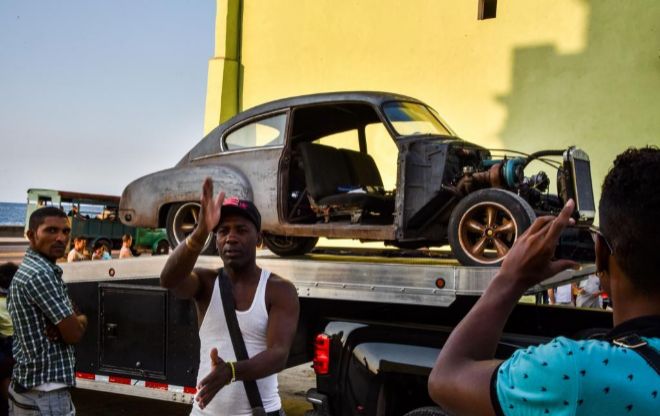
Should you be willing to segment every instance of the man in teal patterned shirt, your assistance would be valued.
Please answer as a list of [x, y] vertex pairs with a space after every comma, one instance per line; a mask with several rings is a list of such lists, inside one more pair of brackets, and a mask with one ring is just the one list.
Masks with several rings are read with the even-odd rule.
[[73, 344], [81, 340], [87, 325], [87, 317], [75, 312], [62, 278], [62, 270], [55, 262], [64, 255], [71, 229], [68, 218], [64, 212], [54, 207], [45, 207], [37, 210], [30, 216], [27, 234], [29, 247], [11, 285], [8, 298], [8, 307], [14, 326], [14, 338], [13, 351], [16, 362], [9, 391], [11, 415], [75, 415], [75, 409], [71, 400], [69, 389], [75, 385], [75, 362]]
[[449, 337], [429, 378], [429, 392], [432, 398], [453, 414], [478, 415], [658, 415], [660, 411], [660, 259], [657, 252], [660, 245], [660, 149], [650, 148], [628, 150], [617, 157], [604, 182], [599, 206], [600, 230], [593, 228], [596, 254], [596, 267], [603, 289], [612, 298], [614, 329], [602, 340], [575, 340], [559, 337], [546, 344], [519, 350], [506, 361], [492, 359], [506, 320], [525, 289], [563, 270], [578, 266], [574, 261], [552, 259], [557, 241], [563, 229], [570, 224], [575, 204], [570, 200], [558, 217], [540, 217], [516, 242], [506, 258], [500, 270], [478, 302]]

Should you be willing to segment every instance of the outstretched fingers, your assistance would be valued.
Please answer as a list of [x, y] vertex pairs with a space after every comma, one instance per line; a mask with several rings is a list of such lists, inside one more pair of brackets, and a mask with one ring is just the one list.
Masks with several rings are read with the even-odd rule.
[[225, 192], [220, 192], [217, 196], [215, 200], [214, 206], [215, 206], [217, 212], [220, 212], [220, 208], [221, 208], [225, 198]]
[[564, 206], [562, 210], [556, 218], [550, 225], [549, 229], [546, 234], [546, 242], [552, 242], [556, 244], [562, 232], [571, 222], [571, 217], [575, 208], [575, 203], [573, 199], [569, 199], [569, 200]]
[[209, 374], [201, 380], [197, 386], [198, 391], [195, 399], [202, 409], [211, 401], [222, 387], [226, 384], [221, 375], [220, 366], [224, 365], [224, 360], [219, 356], [217, 348], [212, 348], [210, 352], [211, 370]]
[[203, 206], [205, 202], [213, 200], [212, 199], [213, 189], [213, 183], [211, 178], [210, 177], [206, 177], [203, 184], [201, 201]]
[[526, 231], [523, 235], [534, 235], [538, 233], [543, 231], [547, 226], [550, 223], [556, 218], [550, 215], [538, 217]]

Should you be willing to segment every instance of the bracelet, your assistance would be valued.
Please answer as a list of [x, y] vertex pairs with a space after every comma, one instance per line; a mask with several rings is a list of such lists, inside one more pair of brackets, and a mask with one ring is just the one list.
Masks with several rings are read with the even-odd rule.
[[185, 243], [188, 249], [196, 252], [201, 250], [202, 246], [203, 245], [197, 245], [194, 243], [193, 242], [191, 237], [189, 236], [185, 239]]
[[235, 363], [233, 362], [227, 362], [231, 370], [231, 375], [232, 375], [231, 379], [228, 384], [231, 383], [235, 382], [236, 380]]

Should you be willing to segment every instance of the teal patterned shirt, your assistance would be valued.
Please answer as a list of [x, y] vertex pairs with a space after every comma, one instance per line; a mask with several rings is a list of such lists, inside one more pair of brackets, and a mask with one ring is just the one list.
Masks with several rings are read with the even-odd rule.
[[[519, 350], [503, 363], [494, 375], [491, 396], [497, 414], [515, 415], [660, 415], [660, 375], [635, 351], [615, 345], [608, 341], [592, 340], [577, 341], [560, 337], [546, 344]], [[642, 337], [655, 351], [660, 350], [660, 338]]]

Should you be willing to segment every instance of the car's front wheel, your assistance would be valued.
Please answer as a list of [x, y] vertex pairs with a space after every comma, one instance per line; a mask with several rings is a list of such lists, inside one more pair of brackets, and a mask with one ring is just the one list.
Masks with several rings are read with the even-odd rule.
[[533, 222], [536, 216], [530, 205], [518, 195], [502, 189], [482, 189], [468, 195], [459, 202], [452, 212], [449, 220], [448, 239], [454, 255], [461, 264], [471, 266], [495, 266], [500, 265], [515, 241]]
[[287, 256], [302, 255], [307, 253], [312, 250], [318, 241], [318, 237], [304, 237], [282, 236], [272, 234], [264, 233], [263, 236], [266, 246], [274, 253], [280, 256]]
[[[199, 216], [200, 204], [196, 202], [186, 202], [172, 205], [168, 211], [166, 226], [167, 235], [171, 247], [174, 248], [185, 241], [185, 240], [193, 231], [197, 225]], [[210, 233], [206, 240], [202, 249], [202, 254], [211, 254], [215, 253], [214, 234]]]

